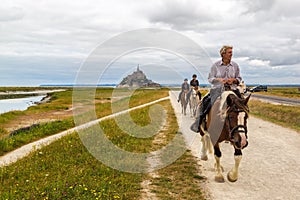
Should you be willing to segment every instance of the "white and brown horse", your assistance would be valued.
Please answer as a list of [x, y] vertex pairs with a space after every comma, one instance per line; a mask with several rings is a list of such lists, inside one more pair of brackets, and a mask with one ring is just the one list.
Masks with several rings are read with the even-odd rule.
[[242, 99], [238, 97], [231, 91], [225, 91], [215, 102], [207, 117], [207, 120], [200, 125], [200, 132], [202, 139], [201, 160], [208, 160], [207, 153], [208, 151], [212, 152], [212, 146], [214, 149], [214, 154], [216, 162], [215, 167], [216, 172], [215, 179], [218, 182], [224, 182], [224, 178], [222, 174], [223, 168], [220, 163], [220, 159], [222, 154], [220, 149], [219, 144], [224, 141], [229, 141], [234, 148], [234, 154], [235, 164], [232, 169], [228, 172], [227, 177], [229, 181], [234, 182], [238, 179], [238, 170], [240, 162], [242, 158], [242, 149], [248, 145], [247, 136], [247, 121], [249, 114], [249, 109], [247, 105], [250, 97], [249, 95], [246, 99]]

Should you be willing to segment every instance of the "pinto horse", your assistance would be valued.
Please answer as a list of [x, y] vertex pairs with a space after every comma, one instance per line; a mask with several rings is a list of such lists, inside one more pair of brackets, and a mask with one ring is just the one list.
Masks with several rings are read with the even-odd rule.
[[204, 121], [200, 126], [200, 133], [202, 137], [201, 142], [202, 140], [201, 159], [204, 160], [208, 160], [207, 151], [212, 152], [212, 146], [214, 149], [214, 153], [216, 162], [215, 165], [216, 174], [215, 177], [215, 181], [220, 182], [224, 182], [224, 178], [222, 174], [223, 168], [220, 163], [220, 159], [222, 154], [220, 149], [219, 144], [224, 141], [229, 141], [233, 145], [234, 149], [234, 154], [235, 164], [233, 168], [228, 172], [227, 177], [229, 181], [234, 182], [238, 179], [238, 170], [240, 162], [242, 158], [242, 149], [248, 145], [247, 136], [247, 119], [249, 115], [249, 109], [247, 105], [250, 95], [246, 98], [242, 99], [238, 97], [231, 91], [226, 91], [222, 93], [220, 98], [216, 100], [214, 104], [207, 117], [207, 121]]

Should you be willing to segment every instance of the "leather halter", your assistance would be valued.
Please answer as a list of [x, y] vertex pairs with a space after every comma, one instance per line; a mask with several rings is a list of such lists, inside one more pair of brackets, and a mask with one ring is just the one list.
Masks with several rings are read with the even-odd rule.
[[[245, 133], [246, 138], [248, 139], [247, 134], [247, 127], [243, 125], [238, 125], [234, 127], [231, 130], [230, 124], [231, 121], [228, 114], [227, 117], [229, 123], [226, 123], [227, 127], [227, 130], [229, 134], [229, 140], [230, 142], [234, 142], [234, 132]], [[244, 110], [240, 109], [235, 109], [237, 110], [233, 110], [233, 112], [238, 112], [236, 113], [245, 112]], [[242, 129], [242, 130], [240, 129], [241, 127]]]

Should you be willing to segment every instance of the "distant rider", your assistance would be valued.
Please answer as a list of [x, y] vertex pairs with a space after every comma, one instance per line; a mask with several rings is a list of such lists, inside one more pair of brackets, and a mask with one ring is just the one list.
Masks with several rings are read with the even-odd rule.
[[184, 81], [181, 86], [181, 92], [179, 93], [178, 100], [177, 99], [178, 103], [181, 99], [181, 97], [182, 93], [186, 91], [187, 93], [190, 89], [190, 87], [188, 83], [188, 79], [186, 78], [185, 77]]
[[188, 94], [187, 97], [189, 99], [193, 88], [195, 88], [197, 92], [197, 94], [199, 98], [200, 101], [201, 99], [201, 94], [199, 90], [198, 91], [199, 85], [199, 81], [197, 79], [197, 75], [195, 74], [192, 75], [192, 80], [190, 82], [191, 89]]

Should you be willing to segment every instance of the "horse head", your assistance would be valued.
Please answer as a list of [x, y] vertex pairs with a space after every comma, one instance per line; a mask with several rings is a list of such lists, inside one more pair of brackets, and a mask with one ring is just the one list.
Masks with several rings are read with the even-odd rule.
[[225, 123], [226, 128], [228, 133], [228, 137], [229, 141], [233, 144], [236, 149], [241, 149], [245, 148], [248, 144], [247, 137], [247, 121], [249, 113], [248, 102], [250, 98], [250, 94], [247, 98], [243, 99], [242, 99], [233, 94], [229, 94], [226, 99], [227, 103], [227, 111]]

